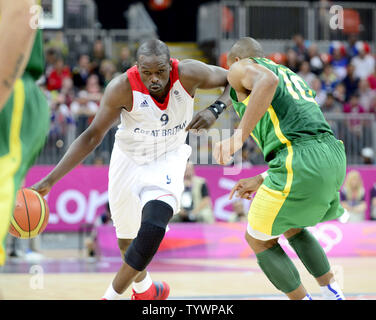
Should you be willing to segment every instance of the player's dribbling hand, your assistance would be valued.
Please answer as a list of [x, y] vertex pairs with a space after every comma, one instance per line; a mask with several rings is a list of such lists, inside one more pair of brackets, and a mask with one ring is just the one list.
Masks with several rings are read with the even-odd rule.
[[186, 131], [191, 130], [209, 129], [213, 124], [216, 120], [216, 118], [213, 113], [210, 110], [206, 109], [197, 113], [189, 124], [186, 128]]
[[257, 176], [244, 179], [240, 179], [237, 183], [233, 188], [229, 196], [230, 201], [235, 193], [236, 192], [237, 197], [249, 200], [251, 199], [253, 194], [256, 192], [263, 182], [263, 177], [262, 179], [261, 175], [257, 175]]
[[30, 188], [36, 191], [41, 195], [44, 196], [49, 193], [52, 187], [52, 185], [46, 179], [42, 179], [42, 180], [38, 182], [32, 186]]

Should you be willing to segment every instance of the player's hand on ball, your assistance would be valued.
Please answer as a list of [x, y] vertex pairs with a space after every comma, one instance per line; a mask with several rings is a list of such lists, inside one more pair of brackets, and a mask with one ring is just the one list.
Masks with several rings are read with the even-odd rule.
[[207, 129], [211, 127], [216, 120], [216, 118], [213, 113], [210, 110], [206, 109], [197, 113], [189, 124], [186, 128], [186, 131], [190, 130], [194, 130]]
[[237, 197], [249, 200], [251, 199], [253, 194], [256, 192], [263, 182], [263, 177], [262, 179], [261, 175], [257, 175], [257, 176], [244, 179], [240, 179], [237, 183], [233, 188], [229, 196], [230, 201], [235, 193], [236, 192]]
[[42, 180], [38, 182], [32, 186], [30, 188], [36, 191], [41, 195], [44, 196], [49, 193], [52, 187], [52, 186], [47, 179], [42, 179]]

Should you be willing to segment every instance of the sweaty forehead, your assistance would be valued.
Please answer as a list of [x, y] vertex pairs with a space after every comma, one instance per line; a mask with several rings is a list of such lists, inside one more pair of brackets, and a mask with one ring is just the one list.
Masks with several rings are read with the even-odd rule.
[[152, 55], [148, 56], [144, 55], [140, 55], [138, 61], [138, 66], [143, 69], [152, 69], [167, 68], [169, 65], [169, 61], [167, 56], [163, 54], [164, 55]]

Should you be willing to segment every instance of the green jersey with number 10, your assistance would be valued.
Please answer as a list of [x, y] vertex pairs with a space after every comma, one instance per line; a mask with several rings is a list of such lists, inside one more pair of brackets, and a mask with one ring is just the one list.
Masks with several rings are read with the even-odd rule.
[[[268, 59], [264, 58], [251, 58], [254, 62], [267, 68], [279, 77], [279, 82], [273, 99], [267, 111], [258, 123], [251, 134], [254, 139], [263, 152], [264, 157], [267, 162], [274, 157], [275, 151], [282, 147], [291, 145], [292, 140], [299, 138], [311, 136], [326, 132], [333, 133], [329, 125], [325, 119], [315, 99], [316, 94], [307, 84], [302, 78], [283, 65], [279, 65]], [[249, 95], [244, 101], [238, 101], [235, 90], [232, 87], [230, 94], [234, 108], [240, 118], [242, 118], [249, 101]]]

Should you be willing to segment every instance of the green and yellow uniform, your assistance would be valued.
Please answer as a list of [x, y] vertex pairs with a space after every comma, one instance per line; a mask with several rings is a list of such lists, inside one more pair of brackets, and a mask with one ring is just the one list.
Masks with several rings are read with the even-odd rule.
[[4, 244], [15, 202], [15, 196], [28, 170], [35, 161], [45, 142], [49, 127], [50, 122], [49, 109], [46, 98], [35, 82], [43, 73], [44, 69], [44, 58], [42, 38], [42, 32], [38, 30], [30, 58], [24, 73], [20, 79], [16, 80], [13, 91], [5, 106], [0, 113], [0, 265], [4, 264], [5, 260], [5, 255]]
[[[265, 160], [269, 166], [268, 175], [257, 192], [251, 205], [248, 217], [249, 223], [253, 229], [272, 236], [279, 235], [292, 228], [301, 228], [315, 225], [320, 222], [338, 218], [344, 211], [339, 202], [339, 190], [344, 180], [346, 172], [346, 158], [343, 143], [335, 138], [319, 107], [314, 98], [315, 93], [302, 78], [283, 65], [278, 65], [266, 58], [252, 58], [254, 62], [271, 70], [279, 79], [279, 83], [270, 106], [251, 134], [263, 153]], [[235, 90], [231, 89], [231, 96], [234, 108], [241, 119], [242, 118], [249, 100], [249, 95], [244, 101], [238, 102]]]

